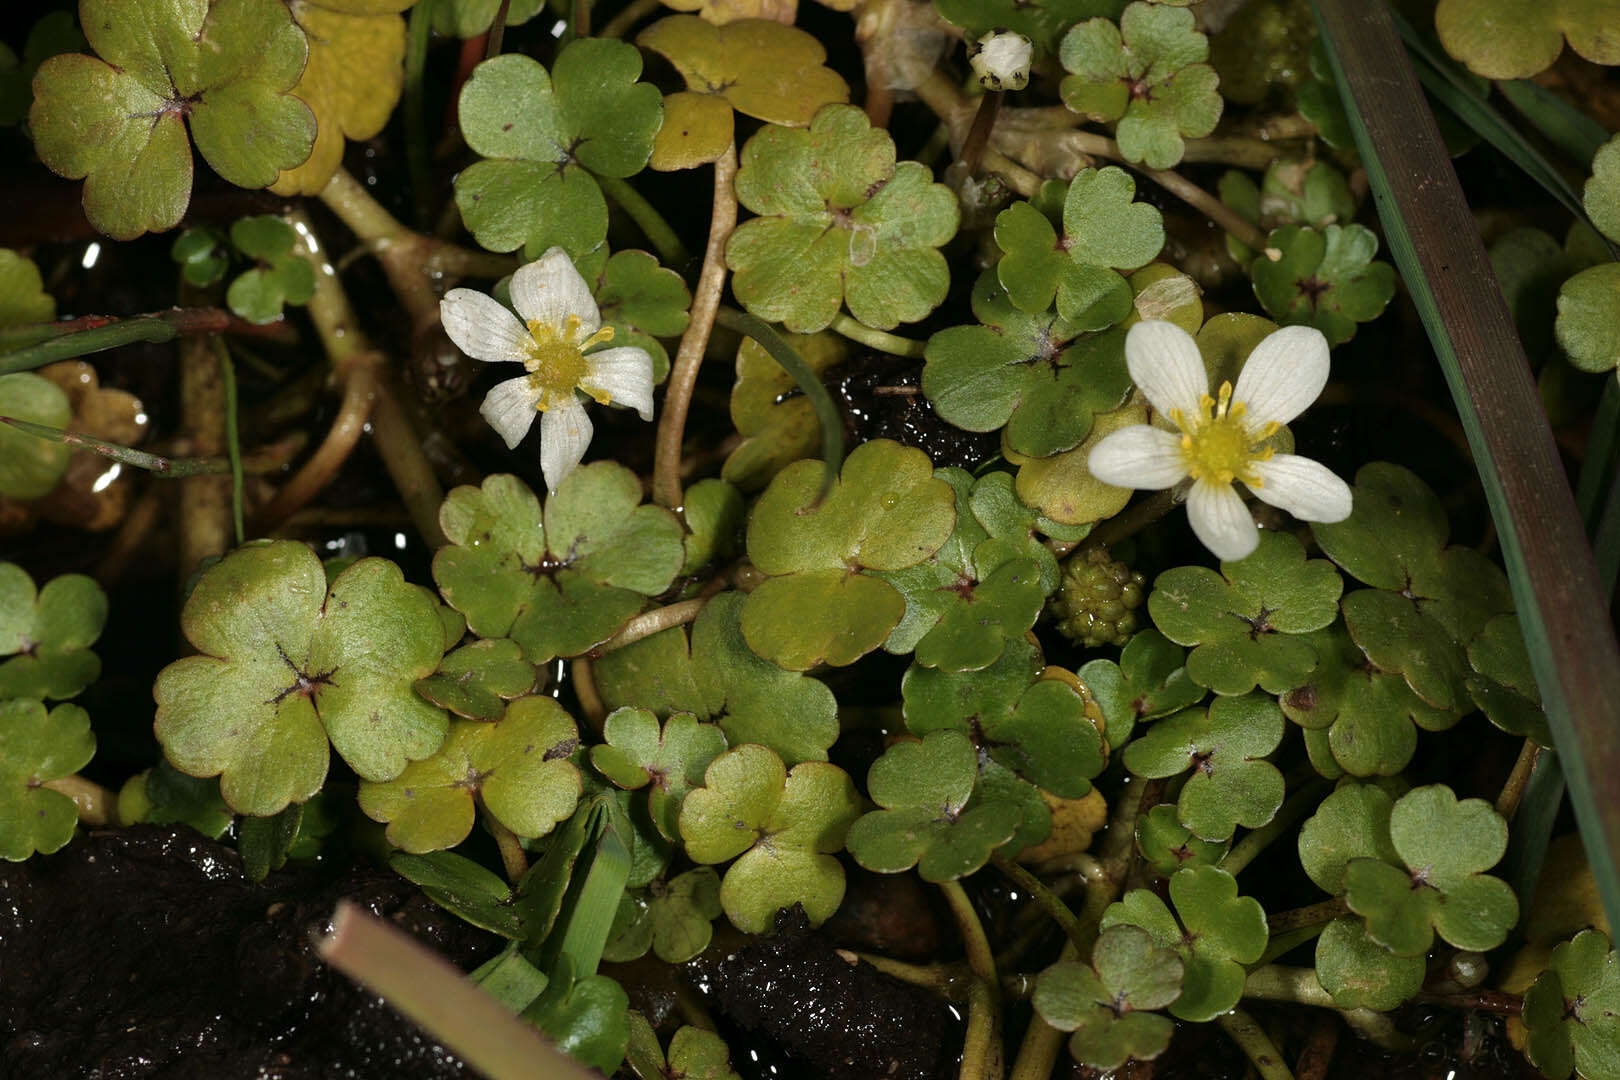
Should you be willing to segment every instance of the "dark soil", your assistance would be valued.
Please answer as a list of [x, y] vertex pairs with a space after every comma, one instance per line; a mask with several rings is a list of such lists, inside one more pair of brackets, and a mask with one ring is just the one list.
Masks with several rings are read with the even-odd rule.
[[257, 886], [246, 879], [236, 852], [182, 827], [143, 827], [83, 835], [62, 852], [0, 867], [0, 1077], [29, 1078], [268, 1080], [376, 1080], [453, 1078], [472, 1075], [461, 1062], [382, 1002], [315, 958], [313, 944], [340, 897], [348, 897], [467, 968], [497, 951], [499, 940], [460, 921], [430, 902], [410, 883], [385, 870], [354, 868], [340, 874], [279, 871]]

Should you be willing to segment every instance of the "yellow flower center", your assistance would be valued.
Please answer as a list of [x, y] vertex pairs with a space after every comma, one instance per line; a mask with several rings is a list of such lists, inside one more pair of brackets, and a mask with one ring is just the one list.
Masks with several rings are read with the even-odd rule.
[[[542, 411], [568, 400], [586, 376], [589, 368], [584, 353], [593, 346], [611, 341], [614, 335], [612, 327], [604, 327], [584, 339], [580, 339], [581, 319], [576, 315], [569, 315], [560, 334], [551, 326], [532, 320], [526, 323], [532, 339], [524, 363], [531, 384], [537, 393], [536, 409]], [[606, 395], [593, 394], [599, 401]]]
[[1189, 419], [1179, 409], [1171, 411], [1170, 418], [1182, 432], [1181, 449], [1191, 478], [1226, 485], [1238, 480], [1252, 488], [1263, 486], [1263, 480], [1252, 468], [1254, 463], [1270, 459], [1274, 453], [1273, 447], [1263, 445], [1281, 426], [1273, 421], [1256, 431], [1242, 420], [1247, 408], [1243, 402], [1231, 402], [1233, 388], [1231, 382], [1223, 382], [1216, 399], [1207, 394], [1201, 396], [1197, 414]]

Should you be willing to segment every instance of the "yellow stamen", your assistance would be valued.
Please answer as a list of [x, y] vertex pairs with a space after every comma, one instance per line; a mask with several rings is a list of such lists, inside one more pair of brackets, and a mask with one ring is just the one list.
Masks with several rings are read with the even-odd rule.
[[1247, 411], [1245, 403], [1231, 401], [1233, 389], [1231, 382], [1223, 382], [1215, 397], [1202, 394], [1196, 415], [1189, 419], [1179, 409], [1170, 411], [1170, 418], [1182, 432], [1180, 443], [1190, 478], [1228, 485], [1238, 480], [1252, 488], [1263, 487], [1263, 480], [1253, 468], [1253, 464], [1272, 458], [1275, 449], [1262, 444], [1279, 429], [1278, 423], [1269, 423], [1257, 430], [1244, 423], [1243, 418]]
[[532, 340], [524, 361], [531, 385], [537, 393], [536, 409], [542, 411], [568, 400], [586, 376], [588, 367], [584, 354], [585, 350], [612, 340], [614, 333], [612, 327], [604, 327], [581, 340], [581, 319], [576, 315], [568, 315], [560, 334], [551, 326], [532, 319], [527, 324]]

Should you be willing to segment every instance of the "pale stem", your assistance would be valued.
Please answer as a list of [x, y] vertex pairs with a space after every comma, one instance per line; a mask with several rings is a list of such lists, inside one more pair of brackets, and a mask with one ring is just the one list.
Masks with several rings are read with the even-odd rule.
[[[327, 353], [335, 374], [346, 383], [364, 370], [369, 376], [371, 435], [379, 455], [424, 542], [434, 549], [448, 543], [437, 520], [444, 493], [390, 384], [383, 373], [383, 358], [369, 344], [336, 273], [321, 251], [307, 217], [298, 211], [289, 216], [299, 234], [300, 249], [315, 265], [316, 291], [306, 308]], [[332, 479], [328, 474], [322, 484]]]
[[591, 1080], [597, 1076], [558, 1050], [536, 1030], [506, 1010], [498, 1001], [466, 979], [461, 971], [401, 931], [372, 916], [351, 901], [340, 900], [334, 915], [332, 932], [318, 940], [317, 950], [321, 958], [374, 992], [490, 1080], [528, 1080], [541, 1075], [553, 1080]]
[[591, 657], [599, 657], [666, 630], [692, 622], [707, 603], [707, 598], [696, 598], [679, 602], [649, 611], [635, 617], [611, 638], [591, 651]]
[[612, 177], [598, 176], [597, 181], [606, 196], [632, 219], [656, 250], [661, 262], [679, 271], [683, 271], [691, 257], [675, 230], [657, 209], [633, 186], [626, 180]]
[[654, 469], [653, 498], [660, 505], [672, 509], [680, 508], [683, 498], [680, 469], [684, 429], [692, 395], [724, 287], [726, 272], [724, 249], [738, 216], [738, 205], [733, 183], [739, 163], [734, 142], [714, 164], [714, 195], [710, 229], [701, 270], [693, 300], [690, 319], [671, 368], [657, 434]]
[[485, 826], [496, 841], [506, 875], [509, 881], [516, 887], [528, 869], [528, 861], [520, 840], [510, 829], [488, 813], [486, 808], [484, 819]]
[[979, 171], [998, 114], [1001, 108], [1003, 96], [1000, 92], [988, 91], [982, 95], [971, 125], [961, 147], [959, 158], [967, 174], [972, 177]]
[[1526, 737], [1513, 767], [1495, 804], [1496, 811], [1511, 824], [1540, 755], [1541, 747], [1531, 739]]
[[879, 351], [901, 357], [921, 359], [924, 355], [926, 347], [924, 343], [868, 327], [841, 311], [834, 319], [829, 328], [840, 335]]
[[938, 884], [962, 935], [968, 965], [974, 977], [968, 989], [968, 1023], [959, 1075], [962, 1080], [1000, 1080], [1003, 1071], [1000, 1045], [1000, 1015], [999, 986], [992, 949], [972, 903], [958, 881], [948, 881]]
[[[1089, 887], [1077, 919], [1085, 934], [1079, 943], [1071, 938], [1060, 953], [1059, 960], [1078, 960], [1088, 954], [1099, 932], [1100, 921], [1107, 907], [1117, 899], [1127, 877], [1134, 853], [1135, 823], [1147, 795], [1156, 789], [1144, 785], [1141, 791], [1126, 786], [1117, 798], [1100, 853], [1098, 879]], [[1031, 1019], [1009, 1080], [1049, 1080], [1066, 1036], [1036, 1015]]]
[[1243, 869], [1271, 843], [1286, 832], [1317, 805], [1329, 786], [1328, 781], [1318, 778], [1304, 786], [1286, 801], [1270, 822], [1244, 836], [1220, 862], [1220, 868], [1235, 876]]
[[[1323, 1008], [1336, 1008], [1332, 998], [1321, 986], [1313, 969], [1266, 965], [1248, 973], [1243, 992], [1246, 998], [1287, 1002]], [[1396, 1051], [1407, 1051], [1415, 1047], [1415, 1040], [1399, 1031], [1388, 1017], [1368, 1009], [1337, 1010], [1351, 1027], [1379, 1046]]]
[[1252, 1016], [1242, 1009], [1235, 1009], [1218, 1017], [1216, 1021], [1243, 1051], [1262, 1080], [1294, 1080], [1293, 1075], [1272, 1040], [1262, 1027]]
[[[226, 398], [221, 369], [207, 337], [192, 337], [180, 343], [180, 369], [182, 416], [185, 452], [200, 457], [221, 457], [226, 449]], [[180, 479], [180, 562], [182, 579], [202, 564], [203, 559], [221, 556], [233, 546], [232, 486], [230, 476], [200, 475]]]
[[98, 827], [107, 825], [116, 819], [117, 793], [76, 774], [71, 776], [44, 782], [42, 786], [67, 796], [75, 803], [79, 823], [88, 827]]
[[592, 729], [599, 732], [602, 728], [607, 711], [595, 684], [593, 668], [590, 659], [582, 656], [573, 660], [570, 666], [571, 681], [582, 712], [587, 722]]
[[1319, 903], [1280, 912], [1274, 915], [1268, 914], [1267, 922], [1270, 933], [1274, 937], [1311, 927], [1322, 926], [1341, 916], [1348, 914], [1350, 910], [1344, 897], [1336, 897]]
[[1090, 938], [1073, 912], [1059, 897], [1028, 869], [998, 852], [992, 855], [993, 864], [1019, 888], [1026, 892], [1058, 925], [1078, 950], [1086, 947], [1095, 939]]
[[596, 36], [606, 38], [621, 38], [640, 21], [660, 8], [662, 0], [633, 0], [602, 27]]
[[975, 977], [967, 966], [960, 962], [928, 965], [910, 964], [884, 956], [839, 949], [834, 952], [851, 965], [864, 962], [884, 973], [909, 983], [929, 989], [953, 1001], [962, 1001], [967, 999], [967, 987]]
[[[912, 91], [949, 126], [953, 143], [965, 141], [976, 108], [964, 95], [951, 77], [937, 68]], [[992, 146], [985, 146], [981, 164], [985, 171], [999, 175], [1017, 192], [1028, 199], [1038, 194], [1043, 181], [1039, 175], [1023, 167]]]

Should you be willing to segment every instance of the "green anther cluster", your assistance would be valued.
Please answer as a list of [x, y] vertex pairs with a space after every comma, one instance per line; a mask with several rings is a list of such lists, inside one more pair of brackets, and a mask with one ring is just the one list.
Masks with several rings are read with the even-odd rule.
[[1095, 548], [1082, 551], [1064, 562], [1060, 586], [1049, 604], [1049, 610], [1062, 634], [1088, 648], [1125, 644], [1139, 627], [1135, 611], [1144, 603], [1146, 579], [1144, 575], [1109, 557], [1105, 550]]

